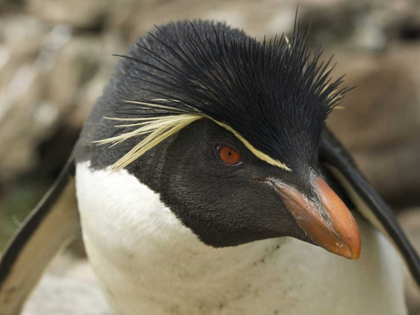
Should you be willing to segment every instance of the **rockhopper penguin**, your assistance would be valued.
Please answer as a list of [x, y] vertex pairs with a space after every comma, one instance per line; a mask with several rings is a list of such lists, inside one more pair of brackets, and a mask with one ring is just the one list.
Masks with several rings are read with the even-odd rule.
[[61, 245], [78, 233], [79, 221], [76, 210], [72, 214], [60, 207], [61, 193], [76, 186], [83, 236], [89, 258], [111, 306], [117, 315], [202, 314], [290, 314], [294, 315], [327, 314], [407, 314], [404, 299], [404, 261], [415, 281], [420, 282], [419, 258], [401, 230], [391, 211], [360, 173], [347, 153], [325, 126], [325, 119], [348, 90], [340, 87], [342, 79], [332, 80], [330, 62], [320, 62], [321, 51], [311, 53], [308, 49], [309, 31], [301, 31], [296, 24], [292, 35], [260, 42], [222, 23], [196, 21], [173, 23], [158, 28], [142, 38], [121, 59], [116, 72], [87, 119], [72, 156], [53, 188], [27, 220], [10, 244], [0, 264], [0, 315], [18, 314], [26, 298], [39, 279], [46, 265]]

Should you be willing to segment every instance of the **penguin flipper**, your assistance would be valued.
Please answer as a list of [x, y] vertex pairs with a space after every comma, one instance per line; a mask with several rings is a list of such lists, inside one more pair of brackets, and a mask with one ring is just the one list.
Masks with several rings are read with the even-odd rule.
[[24, 303], [40, 279], [44, 271], [57, 252], [77, 236], [80, 232], [80, 222], [77, 207], [73, 208], [66, 206], [70, 198], [75, 198], [74, 158], [70, 158], [66, 165], [53, 185], [39, 203], [32, 211], [9, 243], [5, 250], [0, 262], [0, 315], [16, 315], [20, 313]]
[[357, 209], [364, 218], [383, 233], [397, 249], [404, 261], [413, 279], [416, 283], [418, 288], [420, 288], [420, 258], [401, 228], [391, 208], [387, 205], [376, 191], [371, 186], [358, 169], [349, 154], [343, 147], [330, 131], [326, 129], [322, 136], [320, 144], [320, 162], [341, 186]]

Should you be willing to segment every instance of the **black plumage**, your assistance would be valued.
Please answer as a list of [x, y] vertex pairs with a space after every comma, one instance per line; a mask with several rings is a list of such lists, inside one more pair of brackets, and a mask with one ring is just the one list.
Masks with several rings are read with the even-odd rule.
[[[154, 117], [184, 114], [203, 115], [229, 126], [241, 135], [257, 149], [272, 158], [280, 161], [293, 169], [304, 162], [316, 166], [317, 162], [311, 153], [317, 150], [320, 134], [327, 116], [348, 89], [344, 88], [338, 89], [342, 79], [332, 80], [330, 76], [331, 70], [330, 61], [320, 62], [322, 50], [311, 53], [308, 47], [309, 30], [302, 32], [297, 24], [289, 40], [285, 35], [271, 40], [258, 41], [221, 23], [196, 21], [168, 24], [147, 35], [131, 48], [120, 65], [121, 75], [142, 92], [142, 97], [128, 100], [133, 101], [165, 106], [164, 108], [152, 108], [148, 105], [119, 102], [120, 107], [116, 112], [119, 117]], [[170, 101], [152, 100], [163, 98]]]

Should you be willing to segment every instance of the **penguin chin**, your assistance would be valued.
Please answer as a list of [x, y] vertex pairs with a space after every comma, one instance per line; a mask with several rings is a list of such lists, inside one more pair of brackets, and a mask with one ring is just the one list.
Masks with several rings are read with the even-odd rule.
[[78, 204], [81, 217], [84, 240], [98, 251], [112, 259], [126, 259], [130, 254], [147, 255], [153, 254], [157, 248], [164, 250], [164, 248], [194, 242], [198, 242], [196, 236], [186, 227], [182, 223], [166, 205], [161, 202], [160, 196], [146, 185], [140, 182], [136, 177], [124, 170], [112, 173], [110, 168], [101, 170], [92, 169], [89, 162], [83, 162], [76, 165], [76, 183]]
[[98, 248], [103, 248], [108, 252], [134, 252], [146, 254], [152, 245], [157, 247], [188, 246], [192, 244], [201, 243], [206, 248], [217, 248], [234, 247], [267, 239], [271, 239], [285, 236], [275, 230], [267, 232], [240, 230], [236, 233], [225, 234], [211, 229], [205, 229], [203, 225], [195, 230], [182, 222], [167, 205], [162, 202], [161, 196], [146, 185], [140, 182], [138, 178], [126, 170], [122, 170], [112, 173], [110, 168], [102, 170], [95, 170], [90, 167], [90, 162], [83, 162], [76, 165], [76, 180], [77, 194], [83, 229], [84, 236]]
[[[192, 230], [193, 233], [196, 234], [199, 239], [203, 244], [216, 248], [222, 248], [233, 247], [264, 240], [281, 238], [288, 237], [284, 235], [278, 235], [280, 234], [272, 235], [275, 233], [261, 233], [257, 235], [256, 233], [250, 233], [246, 236], [246, 232], [240, 233], [237, 235], [230, 235], [224, 239], [220, 239], [212, 237], [206, 238], [206, 236], [201, 236]], [[310, 239], [306, 239], [302, 241], [306, 241], [312, 243]]]

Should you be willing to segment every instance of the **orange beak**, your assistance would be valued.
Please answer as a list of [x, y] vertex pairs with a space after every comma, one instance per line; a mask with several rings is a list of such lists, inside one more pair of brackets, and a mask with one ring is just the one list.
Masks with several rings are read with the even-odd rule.
[[356, 221], [347, 207], [343, 202], [321, 177], [316, 175], [312, 182], [320, 200], [311, 200], [302, 193], [293, 187], [283, 183], [276, 183], [275, 186], [278, 192], [281, 196], [285, 204], [291, 212], [299, 225], [309, 236], [316, 244], [333, 253], [351, 259], [356, 260], [359, 258], [361, 250], [361, 242], [360, 233]]

